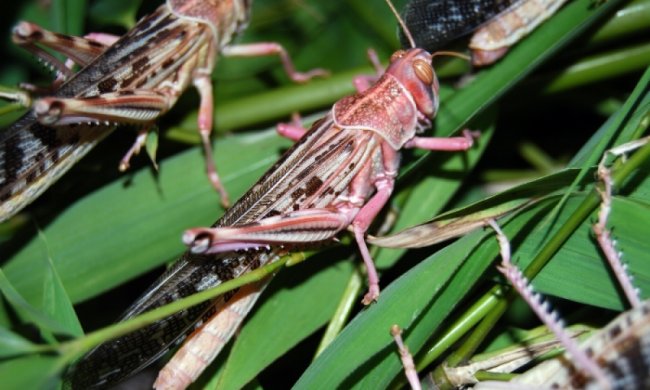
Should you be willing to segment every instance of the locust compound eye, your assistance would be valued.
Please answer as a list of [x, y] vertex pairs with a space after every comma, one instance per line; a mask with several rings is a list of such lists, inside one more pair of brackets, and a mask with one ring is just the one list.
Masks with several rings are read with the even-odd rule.
[[417, 77], [423, 82], [430, 86], [433, 83], [434, 79], [433, 69], [431, 65], [427, 62], [423, 60], [419, 59], [413, 62], [413, 68]]
[[399, 50], [395, 52], [391, 55], [390, 62], [392, 63], [401, 58], [404, 57], [405, 53], [405, 51], [403, 50]]

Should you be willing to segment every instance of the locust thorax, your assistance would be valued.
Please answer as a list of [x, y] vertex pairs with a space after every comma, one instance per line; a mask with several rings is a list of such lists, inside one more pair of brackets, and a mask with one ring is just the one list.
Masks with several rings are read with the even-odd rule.
[[436, 74], [432, 66], [432, 55], [422, 49], [414, 48], [416, 49], [401, 50], [394, 53], [391, 57], [391, 62], [386, 72], [392, 75], [399, 80], [402, 85], [410, 92], [416, 104], [418, 110], [429, 119], [433, 119], [437, 111], [439, 100], [438, 98], [439, 86]]
[[167, 5], [172, 12], [178, 17], [192, 20], [209, 25], [214, 35], [215, 41], [229, 41], [233, 35], [237, 33], [246, 26], [250, 17], [250, 7], [252, 0], [167, 0]]

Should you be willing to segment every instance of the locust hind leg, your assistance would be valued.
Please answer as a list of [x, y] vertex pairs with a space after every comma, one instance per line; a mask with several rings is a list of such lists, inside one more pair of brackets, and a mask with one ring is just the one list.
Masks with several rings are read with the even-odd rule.
[[203, 253], [208, 254], [240, 250], [257, 249], [272, 246], [280, 246], [303, 245], [327, 240], [331, 238], [350, 224], [350, 217], [334, 208], [313, 208], [300, 210], [281, 215], [265, 218], [258, 221], [231, 227], [195, 228], [187, 230], [183, 236], [183, 242], [188, 245], [193, 253]]
[[508, 239], [494, 220], [488, 220], [489, 223], [496, 233], [502, 259], [501, 265], [497, 267], [501, 273], [505, 276], [515, 289], [540, 319], [556, 336], [574, 359], [575, 364], [585, 371], [593, 378], [598, 381], [599, 385], [604, 389], [609, 388], [609, 382], [605, 374], [595, 361], [583, 350], [579, 347], [577, 342], [564, 330], [562, 322], [556, 312], [548, 310], [548, 305], [543, 303], [540, 295], [534, 292], [527, 279], [523, 274], [511, 261], [511, 257], [510, 244]]
[[[96, 33], [89, 34], [82, 38], [53, 32], [42, 28], [35, 24], [22, 21], [15, 26], [12, 33], [12, 39], [14, 43], [30, 52], [57, 71], [59, 79], [65, 79], [71, 76], [73, 63], [84, 67], [102, 53], [119, 38], [110, 34]], [[65, 62], [62, 62], [46, 51], [43, 47], [59, 52], [69, 59]]]
[[[263, 248], [273, 246], [307, 245], [332, 239], [337, 233], [351, 225], [368, 274], [369, 290], [362, 302], [367, 305], [376, 300], [379, 295], [379, 278], [366, 244], [364, 236], [370, 224], [386, 202], [391, 192], [388, 188], [380, 185], [378, 193], [359, 211], [359, 204], [362, 200], [339, 203], [336, 208], [306, 209], [262, 219], [256, 222], [231, 227], [195, 228], [187, 230], [183, 236], [183, 242], [190, 247], [191, 252], [206, 254]], [[357, 214], [353, 220], [350, 216]]]
[[67, 98], [47, 97], [35, 100], [33, 108], [39, 122], [45, 125], [57, 126], [71, 124], [82, 124], [87, 122], [108, 124], [117, 123], [145, 124], [153, 121], [169, 108], [173, 101], [173, 97], [161, 92], [148, 90], [121, 90], [123, 91], [101, 94], [93, 97]]
[[627, 143], [606, 151], [601, 161], [598, 166], [597, 174], [603, 184], [603, 188], [598, 190], [601, 197], [601, 203], [597, 221], [592, 227], [599, 245], [632, 307], [637, 307], [641, 306], [641, 301], [639, 297], [639, 291], [633, 286], [630, 274], [621, 258], [621, 254], [616, 250], [616, 242], [612, 239], [610, 230], [606, 226], [611, 210], [612, 196], [614, 183], [611, 174], [611, 170], [609, 166], [611, 158], [617, 158], [626, 154], [646, 144], [650, 141], [650, 137], [646, 137], [641, 139]]
[[90, 123], [110, 125], [121, 123], [138, 124], [145, 125], [144, 129], [140, 130], [133, 145], [121, 160], [119, 165], [120, 171], [128, 169], [130, 159], [133, 155], [138, 153], [145, 143], [149, 125], [172, 104], [174, 97], [161, 92], [145, 90], [124, 90], [119, 92], [102, 94], [96, 97], [80, 98], [63, 98], [47, 97], [36, 100], [33, 105], [34, 112], [41, 123], [52, 126]]

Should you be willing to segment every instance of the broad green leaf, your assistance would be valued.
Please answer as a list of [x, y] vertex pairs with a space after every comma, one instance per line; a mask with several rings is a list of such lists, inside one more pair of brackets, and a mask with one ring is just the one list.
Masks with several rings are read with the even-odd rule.
[[24, 338], [4, 328], [0, 327], [0, 358], [6, 358], [18, 355], [22, 355], [31, 352], [39, 351], [33, 344]]
[[53, 17], [55, 21], [55, 26], [54, 30], [65, 34], [81, 36], [84, 32], [84, 23], [86, 15], [86, 0], [53, 0], [52, 5]]
[[89, 8], [89, 16], [95, 21], [101, 24], [113, 24], [121, 26], [126, 29], [130, 28], [136, 23], [136, 13], [142, 1], [124, 0], [101, 0], [99, 1], [93, 2]]
[[55, 389], [58, 381], [58, 374], [61, 369], [61, 364], [57, 357], [33, 355], [15, 359], [7, 360], [0, 363], [0, 375], [3, 379], [2, 387], [8, 389]]
[[[44, 277], [43, 298], [43, 302], [42, 306], [48, 315], [66, 328], [68, 334], [78, 337], [83, 335], [83, 331], [67, 293], [62, 283], [52, 260], [48, 255], [44, 267], [45, 273]], [[47, 241], [43, 244], [47, 247]]]
[[[595, 213], [582, 225], [553, 257], [549, 263], [533, 282], [536, 289], [543, 293], [557, 296], [595, 306], [618, 310], [622, 310], [628, 304], [620, 294], [617, 282], [612, 278], [611, 271], [593, 237], [592, 226], [597, 217]], [[622, 251], [624, 260], [633, 276], [634, 284], [642, 293], [644, 298], [650, 297], [650, 268], [646, 261], [650, 245], [647, 239], [650, 229], [647, 224], [650, 220], [650, 210], [648, 204], [643, 204], [616, 197], [613, 203], [613, 210], [608, 224], [613, 230], [618, 249]], [[541, 236], [532, 233], [522, 247], [514, 253], [522, 268], [530, 261], [535, 250], [540, 243], [534, 238]], [[567, 204], [567, 211], [572, 209], [578, 202], [578, 198]], [[563, 216], [559, 216], [558, 224], [561, 225]], [[562, 215], [569, 215], [568, 211]]]
[[[486, 253], [487, 245], [476, 247], [483, 240], [484, 232], [475, 232], [461, 239], [454, 245], [448, 246], [414, 267], [382, 291], [380, 300], [368, 308], [356, 317], [339, 336], [314, 362], [302, 376], [296, 385], [296, 389], [319, 387], [326, 388], [365, 386], [369, 388], [384, 388], [401, 368], [389, 331], [392, 325], [396, 324], [405, 329], [410, 348], [425, 340], [458, 303], [469, 287], [482, 273], [496, 253], [496, 244]], [[470, 262], [470, 258], [477, 251], [482, 253], [483, 261]], [[414, 334], [410, 326], [415, 323], [419, 324], [423, 330], [418, 334]]]
[[[334, 312], [337, 302], [353, 270], [351, 262], [341, 261], [330, 265], [329, 251], [324, 251], [322, 255], [311, 257], [308, 264], [301, 264], [286, 270], [279, 276], [268, 292], [268, 296], [252, 316], [237, 338], [216, 388], [223, 389], [238, 389], [250, 381], [263, 369], [302, 340], [324, 325]], [[296, 275], [310, 275], [308, 279], [301, 278], [301, 283], [290, 288], [281, 286], [291, 285]], [[256, 356], [254, 365], [250, 361], [250, 356]]]
[[[56, 219], [37, 218], [50, 248], [14, 226], [24, 226], [27, 213], [20, 216], [22, 223], [3, 227], [10, 251], [0, 250], [8, 278], [35, 307], [42, 300], [47, 272], [42, 268], [48, 252], [73, 303], [93, 297], [177, 256], [184, 249], [179, 240], [183, 229], [212, 223], [222, 212], [203, 172], [203, 163], [199, 149], [165, 159], [171, 147], [167, 139], [160, 142], [161, 171], [158, 175], [150, 167], [130, 173], [80, 200], [66, 191], [96, 176], [98, 160], [114, 166], [125, 148], [116, 140], [133, 138], [120, 131], [80, 165], [49, 192], [50, 198], [28, 210], [39, 217], [45, 209], [61, 210], [60, 204], [70, 205], [62, 212], [50, 212]], [[249, 59], [221, 59], [215, 72], [216, 124], [221, 131], [265, 123], [265, 127], [295, 111], [324, 109], [336, 99], [353, 91], [349, 81], [366, 62], [364, 49], [374, 46], [384, 61], [395, 48], [390, 33], [395, 30], [395, 20], [382, 5], [357, 0], [350, 6], [329, 2], [260, 0], [254, 2], [252, 26], [240, 37], [241, 42], [278, 40], [286, 45], [300, 71], [318, 66], [333, 70], [335, 76], [302, 86], [276, 88], [287, 80], [272, 56], [260, 62]], [[364, 310], [336, 344], [337, 350], [351, 353], [331, 354], [308, 371], [310, 377], [333, 375], [330, 383], [342, 378], [342, 387], [385, 385], [403, 373], [388, 330], [393, 320], [405, 329], [406, 342], [417, 352], [431, 334], [438, 334], [460, 315], [452, 308], [473, 303], [472, 286], [485, 283], [497, 252], [491, 231], [472, 233], [477, 241], [462, 240], [448, 248], [451, 264], [429, 260], [426, 277], [409, 273], [413, 286], [401, 280], [386, 289], [389, 280], [403, 272], [399, 267], [386, 268], [382, 281], [383, 297], [401, 294], [386, 313], [376, 313], [376, 305]], [[502, 125], [513, 114], [535, 117], [538, 112], [557, 119], [552, 125], [584, 132], [596, 127], [593, 112], [601, 112], [595, 103], [558, 92], [540, 105], [534, 98], [539, 91], [529, 84], [514, 92], [511, 87], [569, 39], [621, 1], [608, 1], [603, 5], [584, 0], [577, 0], [510, 52], [503, 61], [479, 73], [471, 83], [454, 92], [444, 89], [435, 135], [445, 136], [459, 130], [480, 111], [500, 108], [495, 137], [506, 145], [515, 134], [533, 135], [527, 124], [509, 132]], [[216, 142], [219, 169], [233, 198], [244, 192], [289, 144], [271, 134], [223, 137]], [[431, 188], [445, 188], [444, 204], [462, 179], [430, 174], [442, 153], [411, 164], [407, 153], [395, 203], [404, 207], [399, 225], [412, 225], [431, 218], [445, 205], [434, 203]], [[259, 370], [315, 329], [325, 315], [315, 306], [307, 316], [314, 317], [310, 328], [299, 331], [287, 326], [285, 343], [238, 360], [241, 377], [232, 368], [233, 383], [241, 384], [253, 375], [262, 387], [270, 387]], [[527, 240], [553, 204], [553, 197], [504, 221], [507, 235], [520, 238], [514, 242], [522, 261], [526, 251], [539, 249]], [[159, 123], [163, 134], [171, 128], [182, 130], [184, 140], [196, 141], [196, 94], [189, 91]], [[547, 292], [591, 303], [589, 280], [579, 281], [575, 292], [564, 292], [567, 282], [550, 277], [553, 266], [576, 272], [562, 257], [552, 261], [533, 283]], [[281, 294], [269, 295], [270, 301], [291, 312], [294, 291], [312, 279], [286, 269], [275, 282]], [[602, 263], [585, 274], [612, 287], [609, 277], [589, 234], [589, 220], [577, 230], [576, 248]], [[621, 219], [642, 216], [648, 193], [643, 186], [618, 195], [611, 222], [616, 235], [619, 231], [616, 213], [629, 208], [618, 203], [634, 200], [640, 210], [622, 211]], [[583, 94], [596, 98], [608, 97], [616, 106], [629, 92], [629, 78], [615, 83], [598, 85]], [[551, 110], [555, 100], [566, 100], [575, 112], [587, 105], [588, 116], [565, 126], [565, 118]], [[100, 1], [109, 23], [128, 24], [123, 3]], [[542, 72], [547, 76], [573, 62], [585, 46], [566, 50]], [[258, 311], [251, 325], [277, 323], [273, 306]], [[625, 244], [624, 259], [646, 231], [642, 224], [631, 223], [636, 230]], [[353, 246], [332, 250], [331, 263], [348, 258], [355, 250]], [[411, 264], [429, 255], [430, 250], [410, 251], [403, 256]], [[648, 266], [632, 259], [630, 269], [644, 281]], [[623, 58], [616, 67], [624, 71], [627, 42], [618, 42], [617, 55]], [[324, 300], [331, 286], [313, 285], [310, 293]], [[574, 196], [587, 196], [592, 177], [587, 175]], [[401, 254], [379, 254], [380, 264], [392, 264]], [[608, 296], [601, 305], [620, 308], [620, 296]], [[558, 150], [576, 140], [568, 134], [554, 142]], [[573, 256], [573, 240], [560, 250], [563, 256]], [[40, 376], [35, 375], [27, 387], [40, 386]], [[52, 28], [47, 17], [31, 20]], [[131, 2], [131, 15], [135, 15], [141, 2]], [[601, 80], [621, 73], [610, 68]], [[142, 11], [154, 8], [157, 4], [142, 3]], [[245, 330], [241, 333], [261, 337], [265, 334]], [[473, 191], [477, 187], [467, 183], [463, 190]], [[32, 0], [27, 7], [40, 11]], [[482, 145], [494, 150], [502, 145]], [[83, 32], [99, 30], [91, 25]], [[101, 316], [103, 306], [92, 313]], [[317, 380], [308, 387], [322, 386]], [[368, 316], [376, 321], [362, 322]], [[563, 88], [574, 85], [563, 81]], [[478, 250], [466, 253], [477, 244]], [[500, 99], [509, 90], [508, 99]], [[243, 338], [236, 343], [247, 345]]]
[[[52, 332], [67, 335], [72, 335], [65, 326], [61, 325], [57, 320], [42, 312], [36, 309], [22, 297], [6, 277], [1, 268], [0, 271], [0, 290], [7, 301], [11, 303], [12, 307], [20, 314], [23, 319], [38, 326], [43, 332], [47, 333]], [[45, 337], [46, 337], [53, 341], [52, 337], [46, 334]]]

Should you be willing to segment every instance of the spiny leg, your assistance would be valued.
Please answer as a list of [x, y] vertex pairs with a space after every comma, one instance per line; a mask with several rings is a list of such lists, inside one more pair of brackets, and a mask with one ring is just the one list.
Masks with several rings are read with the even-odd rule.
[[575, 360], [575, 364], [585, 371], [593, 378], [597, 380], [600, 386], [604, 389], [610, 389], [609, 381], [603, 371], [594, 360], [589, 357], [578, 345], [576, 341], [565, 331], [563, 323], [559, 318], [557, 312], [550, 310], [547, 302], [543, 302], [541, 296], [534, 292], [529, 282], [523, 274], [511, 261], [511, 255], [510, 244], [508, 239], [495, 221], [491, 219], [488, 222], [495, 231], [500, 250], [502, 261], [501, 265], [496, 268], [504, 275], [515, 289], [540, 319], [556, 336]]
[[[18, 23], [13, 30], [12, 39], [15, 44], [22, 47], [32, 53], [47, 64], [53, 67], [57, 71], [61, 78], [69, 78], [72, 74], [72, 64], [75, 63], [83, 67], [87, 65], [95, 58], [101, 54], [119, 38], [110, 34], [96, 33], [87, 34], [84, 38], [66, 35], [49, 31], [35, 24], [23, 21]], [[67, 57], [70, 61], [62, 62], [40, 47], [39, 45], [53, 50], [62, 54]]]
[[124, 90], [119, 92], [101, 94], [97, 96], [84, 98], [62, 98], [48, 97], [39, 99], [34, 102], [33, 108], [38, 120], [43, 124], [51, 125], [82, 124], [86, 122], [97, 123], [124, 123], [143, 124], [150, 123], [167, 110], [170, 105], [171, 98], [164, 93], [148, 90]]
[[278, 246], [297, 244], [307, 244], [327, 240], [349, 225], [350, 221], [349, 217], [335, 209], [321, 208], [294, 211], [287, 214], [264, 218], [256, 222], [231, 227], [197, 228], [187, 230], [183, 236], [183, 242], [195, 253], [214, 253], [263, 248], [271, 245]]
[[120, 161], [119, 168], [121, 172], [129, 168], [131, 157], [139, 152], [146, 142], [149, 126], [157, 117], [169, 107], [171, 98], [165, 94], [146, 90], [125, 91], [103, 94], [96, 97], [84, 98], [56, 98], [52, 97], [42, 98], [35, 101], [33, 108], [38, 120], [42, 123], [52, 125], [95, 123], [102, 123], [106, 125], [121, 123], [143, 124], [147, 127], [139, 131], [135, 141]]
[[641, 139], [627, 143], [606, 151], [598, 166], [597, 174], [603, 184], [604, 188], [598, 190], [601, 197], [601, 204], [597, 222], [592, 226], [597, 240], [617, 279], [630, 303], [632, 307], [639, 307], [641, 303], [638, 290], [632, 285], [632, 278], [628, 271], [626, 266], [621, 259], [621, 253], [615, 249], [616, 243], [611, 237], [611, 232], [607, 229], [606, 225], [611, 209], [613, 181], [609, 167], [610, 158], [616, 158], [622, 156], [646, 144], [650, 140], [650, 136]]

